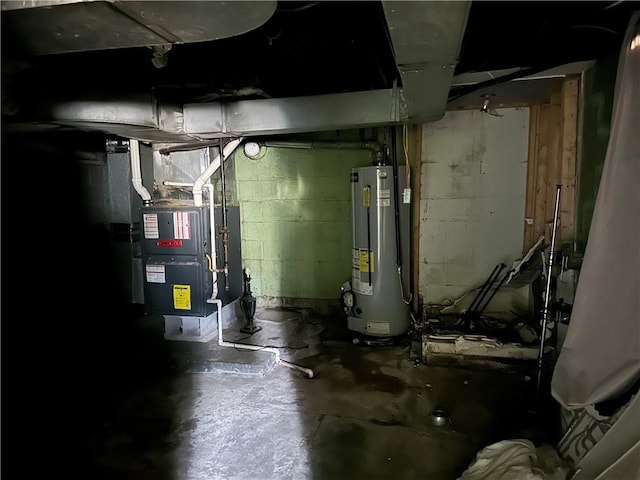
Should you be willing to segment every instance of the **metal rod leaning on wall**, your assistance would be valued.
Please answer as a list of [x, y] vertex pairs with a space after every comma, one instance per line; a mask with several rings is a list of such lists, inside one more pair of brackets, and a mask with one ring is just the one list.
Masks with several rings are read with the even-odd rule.
[[[482, 306], [478, 305], [477, 308], [479, 308], [477, 315], [481, 316], [494, 297], [504, 284], [509, 276], [510, 271], [507, 271], [502, 277], [491, 293], [487, 300], [486, 300]], [[507, 266], [503, 264], [505, 267]]]
[[551, 290], [552, 270], [555, 259], [555, 250], [559, 211], [561, 185], [557, 185], [555, 205], [550, 250], [548, 267], [547, 268], [547, 273], [543, 313], [543, 318], [541, 332], [540, 345], [538, 355], [536, 391], [536, 398], [539, 399], [541, 391], [541, 384], [543, 365], [543, 361], [547, 324], [550, 312], [549, 309]]
[[501, 271], [506, 265], [501, 263], [496, 265], [490, 275], [485, 281], [467, 309], [467, 312], [474, 312], [476, 308], [480, 306], [485, 295], [487, 290], [489, 289]]

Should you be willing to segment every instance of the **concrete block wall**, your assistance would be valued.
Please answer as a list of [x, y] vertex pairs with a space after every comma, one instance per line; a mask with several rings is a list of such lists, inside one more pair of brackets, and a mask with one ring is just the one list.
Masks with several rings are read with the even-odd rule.
[[[447, 112], [442, 120], [423, 125], [420, 208], [419, 275], [419, 290], [425, 303], [439, 303], [446, 299], [455, 299], [482, 284], [498, 263], [503, 262], [510, 268], [513, 262], [522, 257], [528, 145], [529, 108], [500, 108], [501, 118], [476, 111], [461, 111]], [[508, 296], [499, 292], [490, 306], [497, 309], [511, 308], [508, 303], [515, 302], [516, 307], [526, 305], [527, 291]], [[474, 292], [461, 303], [462, 307], [473, 299]]]
[[252, 272], [252, 290], [260, 305], [273, 304], [273, 299], [327, 300], [338, 301], [340, 296], [340, 286], [351, 277], [351, 200], [350, 177], [351, 168], [372, 163], [367, 150], [331, 150], [263, 147], [256, 159], [247, 158], [240, 148], [235, 155], [237, 184], [241, 215], [243, 265]]

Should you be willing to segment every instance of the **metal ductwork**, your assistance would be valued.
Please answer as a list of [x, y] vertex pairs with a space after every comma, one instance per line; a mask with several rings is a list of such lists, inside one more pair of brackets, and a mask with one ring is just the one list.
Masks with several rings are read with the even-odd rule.
[[[384, 126], [438, 120], [443, 116], [467, 18], [470, 2], [434, 2], [390, 1], [381, 3], [381, 17], [387, 24], [402, 85], [389, 81], [389, 87], [342, 89], [335, 93], [250, 98], [226, 99], [196, 103], [192, 100], [163, 97], [151, 86], [144, 83], [136, 84], [137, 63], [128, 64], [133, 71], [123, 70], [122, 75], [131, 77], [132, 85], [122, 82], [108, 90], [82, 86], [61, 91], [51, 87], [36, 95], [20, 96], [20, 89], [6, 93], [19, 107], [8, 115], [12, 121], [4, 126], [11, 131], [30, 131], [55, 125], [102, 132], [148, 142], [192, 143], [227, 137], [299, 133]], [[148, 53], [154, 64], [162, 62], [162, 56], [155, 57], [158, 46], [165, 53], [176, 44], [245, 37], [241, 34], [258, 29], [275, 15], [277, 1], [250, 1], [234, 2], [202, 1], [8, 0], [2, 3], [3, 29], [20, 49], [53, 63], [69, 52], [127, 49], [144, 46], [154, 50]], [[177, 76], [174, 82], [179, 85], [184, 77]], [[274, 36], [261, 41], [276, 42]], [[161, 78], [161, 73], [150, 78]]]
[[406, 110], [399, 90], [395, 89], [272, 99], [245, 100], [225, 103], [191, 104], [183, 106], [184, 132], [205, 139], [233, 135], [257, 135], [291, 133], [298, 133], [368, 127], [395, 124], [406, 120]]
[[298, 133], [381, 126], [397, 124], [407, 120], [406, 109], [399, 89], [382, 90], [274, 99], [243, 100], [231, 102], [212, 102], [180, 106], [158, 104], [152, 96], [137, 96], [127, 99], [111, 100], [107, 99], [71, 100], [48, 104], [43, 114], [46, 121], [87, 130], [97, 130], [124, 137], [151, 142], [194, 142], [226, 137]]
[[272, 0], [227, 2], [223, 1], [200, 1], [66, 0], [3, 0], [1, 4], [2, 14], [7, 21], [3, 25], [8, 25], [14, 38], [19, 40], [23, 49], [35, 55], [53, 54], [122, 48], [163, 46], [217, 40], [243, 34], [265, 23], [274, 13], [277, 2]]
[[469, 1], [440, 2], [392, 1], [382, 1], [395, 54], [396, 63], [402, 80], [402, 91], [407, 107], [407, 118], [412, 121], [432, 121], [440, 119], [444, 114], [453, 77], [459, 54], [471, 4]]

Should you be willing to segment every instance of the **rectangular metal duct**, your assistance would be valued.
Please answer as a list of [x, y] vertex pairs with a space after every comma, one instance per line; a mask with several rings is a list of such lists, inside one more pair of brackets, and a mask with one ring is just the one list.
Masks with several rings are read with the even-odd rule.
[[230, 37], [245, 33], [265, 23], [275, 12], [277, 2], [273, 0], [241, 1], [234, 2], [210, 0], [202, 1], [148, 0], [144, 1], [124, 0], [2, 0], [1, 5], [4, 20], [3, 25], [12, 41], [19, 42], [28, 53], [37, 55], [186, 43], [209, 41]]
[[382, 1], [395, 54], [396, 63], [402, 80], [402, 90], [408, 110], [408, 118], [412, 121], [432, 121], [441, 118], [444, 114], [451, 84], [468, 18], [471, 2], [467, 1]]

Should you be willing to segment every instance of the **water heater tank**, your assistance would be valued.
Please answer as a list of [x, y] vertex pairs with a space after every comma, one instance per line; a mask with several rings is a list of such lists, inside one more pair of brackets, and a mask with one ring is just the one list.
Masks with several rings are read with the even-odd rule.
[[351, 174], [352, 200], [352, 277], [351, 288], [353, 296], [353, 303], [348, 312], [348, 329], [371, 337], [393, 337], [406, 333], [410, 325], [409, 289], [410, 241], [410, 204], [404, 202], [398, 192], [402, 193], [406, 185], [405, 166], [398, 166], [395, 181], [393, 167], [384, 165], [353, 168]]

